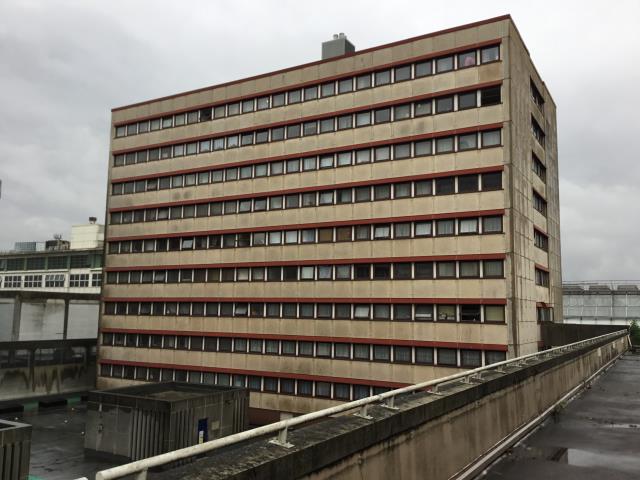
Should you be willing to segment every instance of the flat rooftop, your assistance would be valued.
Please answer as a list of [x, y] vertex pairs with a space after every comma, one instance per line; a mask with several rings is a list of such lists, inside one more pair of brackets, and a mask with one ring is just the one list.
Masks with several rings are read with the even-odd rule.
[[571, 402], [556, 417], [548, 419], [541, 427], [506, 454], [483, 475], [481, 480], [526, 480], [551, 479], [576, 480], [639, 479], [640, 472], [640, 355], [627, 353], [605, 374], [596, 380], [590, 388]]
[[[640, 434], [640, 355], [627, 353], [608, 371], [594, 382], [591, 388], [575, 399], [555, 418], [549, 420], [539, 429], [506, 454], [486, 472], [481, 480], [532, 480], [547, 479], [578, 480], [638, 479], [640, 469], [640, 457], [638, 453]], [[32, 480], [66, 480], [85, 476], [91, 480], [97, 471], [117, 465], [84, 457], [84, 426], [86, 418], [86, 404], [71, 407], [44, 409], [34, 413], [1, 415], [0, 420], [16, 421], [33, 425], [31, 467]], [[149, 479], [176, 479], [179, 473], [188, 472], [191, 479], [206, 478], [197, 474], [198, 467], [208, 462], [205, 457], [192, 464], [162, 473], [150, 472]]]
[[79, 404], [72, 407], [65, 406], [45, 409], [32, 413], [6, 414], [0, 415], [0, 420], [15, 421], [32, 425], [30, 475], [30, 480], [66, 480], [78, 478], [85, 476], [89, 479], [93, 479], [97, 471], [115, 466], [117, 464], [84, 458], [84, 434], [86, 415], [86, 404]]

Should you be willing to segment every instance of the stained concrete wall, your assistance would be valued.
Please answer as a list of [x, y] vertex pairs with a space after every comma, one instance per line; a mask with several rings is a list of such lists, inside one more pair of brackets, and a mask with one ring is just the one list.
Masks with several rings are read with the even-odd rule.
[[48, 298], [44, 296], [35, 298], [25, 298], [21, 296], [0, 299], [0, 341], [17, 341], [50, 340], [69, 338], [76, 339], [97, 337], [99, 310], [99, 301], [95, 299]]
[[166, 478], [180, 478], [190, 480], [231, 478], [235, 480], [281, 478], [331, 479], [336, 480], [397, 478], [438, 480], [451, 478], [491, 449], [510, 434], [534, 419], [603, 366], [627, 350], [627, 336], [622, 334], [615, 339], [510, 369], [506, 374], [492, 373], [478, 382], [452, 384], [439, 395], [419, 393], [397, 397], [395, 411], [374, 405], [369, 409], [370, 420], [350, 415], [327, 419], [289, 432], [288, 440], [295, 447], [288, 449], [268, 444], [268, 439], [242, 443], [232, 450], [218, 452], [190, 465], [168, 472]]
[[626, 350], [626, 339], [622, 338], [511, 386], [500, 390], [482, 399], [468, 403], [463, 407], [385, 441], [381, 442], [348, 457], [334, 465], [322, 469], [304, 478], [316, 480], [323, 479], [335, 480], [360, 478], [449, 479], [511, 433], [534, 418], [610, 360]]

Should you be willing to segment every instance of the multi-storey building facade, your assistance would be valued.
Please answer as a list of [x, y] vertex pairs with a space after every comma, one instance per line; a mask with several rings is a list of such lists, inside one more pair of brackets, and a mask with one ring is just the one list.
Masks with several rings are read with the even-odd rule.
[[161, 379], [248, 386], [254, 411], [304, 412], [390, 388], [447, 375], [457, 368], [470, 368], [538, 350], [539, 322], [562, 310], [555, 106], [510, 17], [506, 16], [334, 57], [288, 69], [113, 110], [109, 176], [106, 277], [101, 325], [99, 388]]
[[103, 273], [104, 225], [98, 225], [92, 216], [89, 224], [71, 226], [71, 241], [56, 239], [43, 242], [17, 242], [14, 251], [0, 253], [0, 341], [45, 340], [73, 338], [96, 338], [98, 328], [99, 302]]

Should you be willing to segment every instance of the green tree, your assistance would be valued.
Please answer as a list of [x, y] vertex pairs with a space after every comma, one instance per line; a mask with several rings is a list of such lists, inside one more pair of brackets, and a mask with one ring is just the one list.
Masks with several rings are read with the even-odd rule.
[[630, 331], [631, 343], [634, 345], [640, 345], [640, 325], [639, 325], [637, 320], [633, 320], [630, 325]]

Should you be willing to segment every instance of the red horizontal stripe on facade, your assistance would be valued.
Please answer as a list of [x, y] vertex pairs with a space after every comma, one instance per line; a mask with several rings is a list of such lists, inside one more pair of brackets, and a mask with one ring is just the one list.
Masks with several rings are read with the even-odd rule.
[[[339, 60], [348, 57], [356, 57], [363, 54], [436, 36], [510, 19], [510, 14], [485, 20], [405, 39], [365, 49], [337, 57], [315, 61], [240, 79], [197, 89], [126, 105], [112, 108], [111, 112], [115, 112], [171, 99], [238, 84], [292, 71]], [[497, 38], [449, 49], [432, 52], [421, 57], [409, 58], [388, 64], [384, 64], [366, 69], [372, 71], [381, 69], [395, 64], [399, 65], [407, 62], [416, 61], [421, 58], [427, 59], [490, 45], [501, 43], [501, 39]], [[332, 77], [326, 77], [311, 81], [305, 84], [313, 84], [326, 81]], [[287, 90], [303, 84], [292, 84], [274, 91]], [[351, 72], [345, 72], [334, 77], [337, 78], [353, 75], [356, 71]], [[267, 91], [253, 93], [244, 98], [263, 95]], [[164, 114], [174, 113], [169, 111]], [[129, 122], [136, 120], [132, 118]]]
[[507, 254], [501, 253], [491, 253], [489, 254], [469, 254], [422, 256], [392, 257], [359, 258], [332, 260], [298, 260], [276, 261], [241, 262], [203, 264], [155, 265], [135, 266], [137, 265], [129, 265], [122, 267], [105, 267], [104, 270], [108, 272], [112, 272], [136, 270], [158, 270], [162, 269], [171, 270], [189, 268], [212, 268], [239, 267], [255, 267], [301, 265], [336, 265], [403, 262], [434, 261], [494, 260], [505, 259]]
[[421, 95], [360, 106], [347, 109], [333, 111], [322, 114], [314, 115], [264, 124], [255, 124], [242, 128], [210, 133], [193, 137], [188, 137], [151, 144], [147, 144], [141, 147], [134, 147], [112, 151], [112, 155], [116, 155], [126, 153], [138, 151], [142, 149], [159, 148], [166, 146], [184, 143], [195, 142], [212, 138], [236, 135], [257, 130], [262, 130], [328, 118], [349, 114], [361, 111], [365, 111], [399, 105], [416, 101], [429, 99], [474, 90], [501, 85], [503, 81], [494, 81], [471, 85], [464, 87], [459, 87]]
[[536, 302], [536, 306], [539, 307], [544, 308], [548, 308], [549, 306], [550, 305], [544, 302]]
[[[158, 178], [172, 175], [194, 173], [216, 169], [220, 169], [264, 163], [325, 154], [338, 152], [346, 150], [354, 150], [375, 147], [381, 145], [391, 145], [454, 135], [491, 130], [503, 127], [503, 123], [494, 123], [476, 126], [422, 134], [402, 137], [386, 140], [380, 140], [358, 144], [352, 144], [341, 146], [282, 155], [269, 157], [263, 157], [256, 159], [238, 161], [200, 167], [167, 171], [146, 175], [133, 176], [116, 178], [111, 180], [111, 184], [114, 184], [145, 179]], [[178, 158], [190, 158], [188, 156]]]
[[175, 233], [109, 237], [106, 241], [117, 241], [138, 240], [162, 238], [181, 237], [236, 233], [273, 231], [314, 228], [332, 227], [348, 225], [391, 223], [417, 221], [424, 221], [441, 219], [504, 215], [505, 209], [495, 209], [493, 210], [487, 210], [419, 215], [353, 220], [332, 221], [300, 224], [292, 224], [250, 228], [252, 227], [221, 230], [196, 231]]
[[540, 264], [535, 263], [535, 268], [542, 270], [546, 272], [549, 272], [549, 268]]
[[161, 335], [200, 336], [214, 337], [266, 339], [279, 340], [292, 340], [326, 342], [351, 343], [367, 343], [379, 345], [390, 345], [428, 347], [455, 348], [482, 350], [494, 350], [507, 351], [508, 346], [499, 344], [470, 343], [460, 342], [428, 341], [393, 339], [365, 338], [361, 337], [339, 337], [317, 336], [291, 335], [221, 332], [182, 331], [170, 330], [142, 329], [102, 328], [100, 332], [107, 333], [134, 333]]
[[470, 174], [475, 174], [504, 171], [504, 165], [498, 166], [482, 167], [443, 172], [436, 172], [428, 174], [413, 175], [398, 177], [340, 183], [330, 185], [302, 187], [289, 189], [261, 192], [256, 192], [194, 200], [187, 200], [139, 205], [139, 204], [126, 207], [111, 208], [108, 212], [113, 213], [123, 211], [131, 211], [144, 209], [208, 203], [218, 201], [229, 201], [250, 198], [257, 198], [308, 192], [311, 191], [321, 191], [355, 187], [360, 186], [371, 186], [375, 185], [420, 180], [425, 180], [450, 176], [454, 176]]
[[112, 297], [102, 296], [100, 301], [107, 302], [152, 302], [156, 301], [171, 302], [241, 302], [245, 303], [258, 302], [287, 303], [347, 303], [370, 304], [453, 304], [476, 305], [506, 305], [508, 300], [500, 298], [430, 298], [422, 297], [418, 298], [362, 297], [243, 297], [139, 297]]

